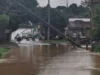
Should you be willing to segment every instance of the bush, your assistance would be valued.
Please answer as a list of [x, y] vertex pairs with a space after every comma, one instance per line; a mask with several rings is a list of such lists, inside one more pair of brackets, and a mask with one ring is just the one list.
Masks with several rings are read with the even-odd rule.
[[1, 58], [7, 53], [9, 49], [4, 48], [0, 48], [0, 58]]
[[0, 53], [0, 59], [2, 57], [2, 53]]
[[100, 52], [100, 46], [98, 45], [97, 47], [97, 45], [93, 47], [93, 51], [96, 52]]

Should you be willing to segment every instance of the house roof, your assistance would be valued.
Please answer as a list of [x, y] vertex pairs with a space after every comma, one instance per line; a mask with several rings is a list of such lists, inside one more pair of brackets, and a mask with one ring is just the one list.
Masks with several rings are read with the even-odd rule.
[[81, 29], [86, 28], [91, 28], [91, 23], [89, 22], [79, 21], [75, 21], [73, 22], [69, 22], [69, 23], [68, 27], [72, 29], [78, 29], [76, 28], [80, 29], [83, 28]]
[[69, 18], [69, 22], [79, 21], [90, 22], [90, 18]]

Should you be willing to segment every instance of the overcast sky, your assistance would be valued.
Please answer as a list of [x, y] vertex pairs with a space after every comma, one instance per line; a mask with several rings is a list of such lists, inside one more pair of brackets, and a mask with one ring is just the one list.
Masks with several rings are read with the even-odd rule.
[[[66, 0], [50, 0], [52, 8], [53, 7], [57, 7], [59, 5], [66, 5]], [[46, 6], [48, 2], [48, 0], [37, 0], [40, 6]], [[81, 0], [69, 0], [69, 5], [73, 3], [77, 3], [77, 5], [80, 5], [81, 4]]]

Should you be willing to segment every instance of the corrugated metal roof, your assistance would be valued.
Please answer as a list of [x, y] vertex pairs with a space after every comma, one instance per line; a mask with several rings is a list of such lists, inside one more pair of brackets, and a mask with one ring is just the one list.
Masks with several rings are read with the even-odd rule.
[[90, 18], [69, 18], [69, 22], [79, 21], [90, 22]]

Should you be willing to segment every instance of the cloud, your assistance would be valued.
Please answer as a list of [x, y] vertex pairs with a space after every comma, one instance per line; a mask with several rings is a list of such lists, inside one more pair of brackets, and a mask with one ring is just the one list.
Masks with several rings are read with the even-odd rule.
[[[64, 5], [65, 7], [66, 3], [66, 0], [50, 0], [52, 8], [53, 7], [57, 7], [59, 5]], [[40, 6], [46, 6], [48, 2], [48, 0], [37, 0]], [[75, 3], [79, 5], [81, 4], [81, 0], [69, 0], [69, 5], [73, 3]]]

